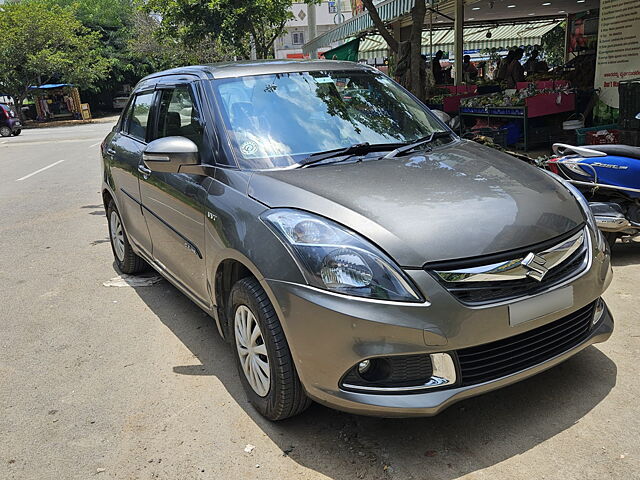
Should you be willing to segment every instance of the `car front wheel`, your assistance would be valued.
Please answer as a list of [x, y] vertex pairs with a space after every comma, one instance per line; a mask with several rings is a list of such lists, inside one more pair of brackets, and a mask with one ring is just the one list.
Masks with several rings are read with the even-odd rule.
[[147, 268], [146, 262], [134, 252], [129, 242], [119, 213], [113, 201], [110, 201], [107, 210], [110, 241], [116, 264], [118, 268], [122, 273], [129, 274], [134, 274], [142, 271]]
[[22, 130], [20, 129], [18, 129], [14, 131], [13, 134], [15, 136], [16, 136], [20, 135]]
[[306, 395], [297, 374], [285, 336], [273, 307], [259, 282], [253, 278], [245, 278], [238, 281], [231, 290], [229, 305], [229, 317], [232, 323], [233, 341], [240, 378], [251, 404], [265, 417], [271, 420], [281, 420], [298, 414], [305, 410], [311, 402]]

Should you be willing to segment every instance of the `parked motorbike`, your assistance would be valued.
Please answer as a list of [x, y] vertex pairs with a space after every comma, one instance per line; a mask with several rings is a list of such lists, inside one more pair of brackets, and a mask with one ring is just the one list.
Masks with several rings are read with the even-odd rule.
[[575, 146], [558, 143], [553, 145], [553, 150], [557, 157], [548, 161], [547, 165], [549, 169], [560, 175], [573, 184], [582, 192], [589, 202], [599, 228], [612, 246], [619, 237], [626, 242], [631, 241], [640, 242], [640, 147], [621, 145], [605, 145]]

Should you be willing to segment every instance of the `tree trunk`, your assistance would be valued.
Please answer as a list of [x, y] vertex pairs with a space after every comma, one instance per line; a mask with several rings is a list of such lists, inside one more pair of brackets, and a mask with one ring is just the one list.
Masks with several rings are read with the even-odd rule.
[[[381, 19], [378, 13], [376, 8], [373, 3], [373, 0], [362, 0], [363, 4], [368, 12], [374, 24], [378, 30], [380, 34], [386, 41], [391, 51], [398, 54], [399, 48], [399, 43], [387, 29], [384, 23]], [[424, 1], [417, 3], [423, 3], [424, 7]]]
[[416, 0], [415, 4], [411, 11], [412, 23], [410, 38], [410, 89], [420, 100], [424, 101], [426, 87], [425, 83], [426, 71], [426, 65], [421, 55], [422, 39], [422, 32], [426, 10], [425, 0]]

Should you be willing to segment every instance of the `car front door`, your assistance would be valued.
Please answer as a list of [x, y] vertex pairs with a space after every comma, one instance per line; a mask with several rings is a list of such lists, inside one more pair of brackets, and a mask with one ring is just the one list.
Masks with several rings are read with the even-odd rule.
[[110, 158], [110, 169], [114, 185], [114, 192], [117, 198], [117, 202], [129, 241], [150, 256], [152, 251], [152, 243], [142, 210], [138, 178], [140, 174], [137, 168], [142, 160], [142, 154], [146, 145], [152, 106], [155, 94], [153, 90], [137, 92], [133, 97], [123, 117], [118, 129], [107, 146], [106, 153]]
[[[140, 187], [141, 199], [153, 245], [153, 259], [175, 279], [207, 306], [211, 303], [209, 299], [205, 266], [205, 232], [204, 228], [205, 216], [204, 205], [210, 181], [208, 176], [183, 173], [168, 173], [150, 171], [140, 177]], [[201, 162], [205, 156], [206, 146], [203, 126], [201, 126], [195, 86], [191, 82], [174, 85], [157, 85], [156, 108], [157, 114], [153, 139], [174, 136], [186, 137], [191, 140], [198, 146]]]

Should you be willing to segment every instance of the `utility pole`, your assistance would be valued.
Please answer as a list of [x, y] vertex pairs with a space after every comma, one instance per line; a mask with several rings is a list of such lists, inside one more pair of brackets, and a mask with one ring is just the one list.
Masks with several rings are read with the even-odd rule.
[[463, 42], [464, 14], [464, 0], [455, 0], [454, 36], [455, 66], [455, 85], [460, 85], [463, 81], [463, 74], [462, 70], [463, 58]]
[[[307, 6], [308, 16], [308, 25], [309, 37], [308, 41], [311, 41], [316, 38], [317, 34], [316, 21], [316, 5], [312, 3]], [[313, 47], [310, 53], [311, 59], [317, 59], [318, 55], [317, 48]]]

